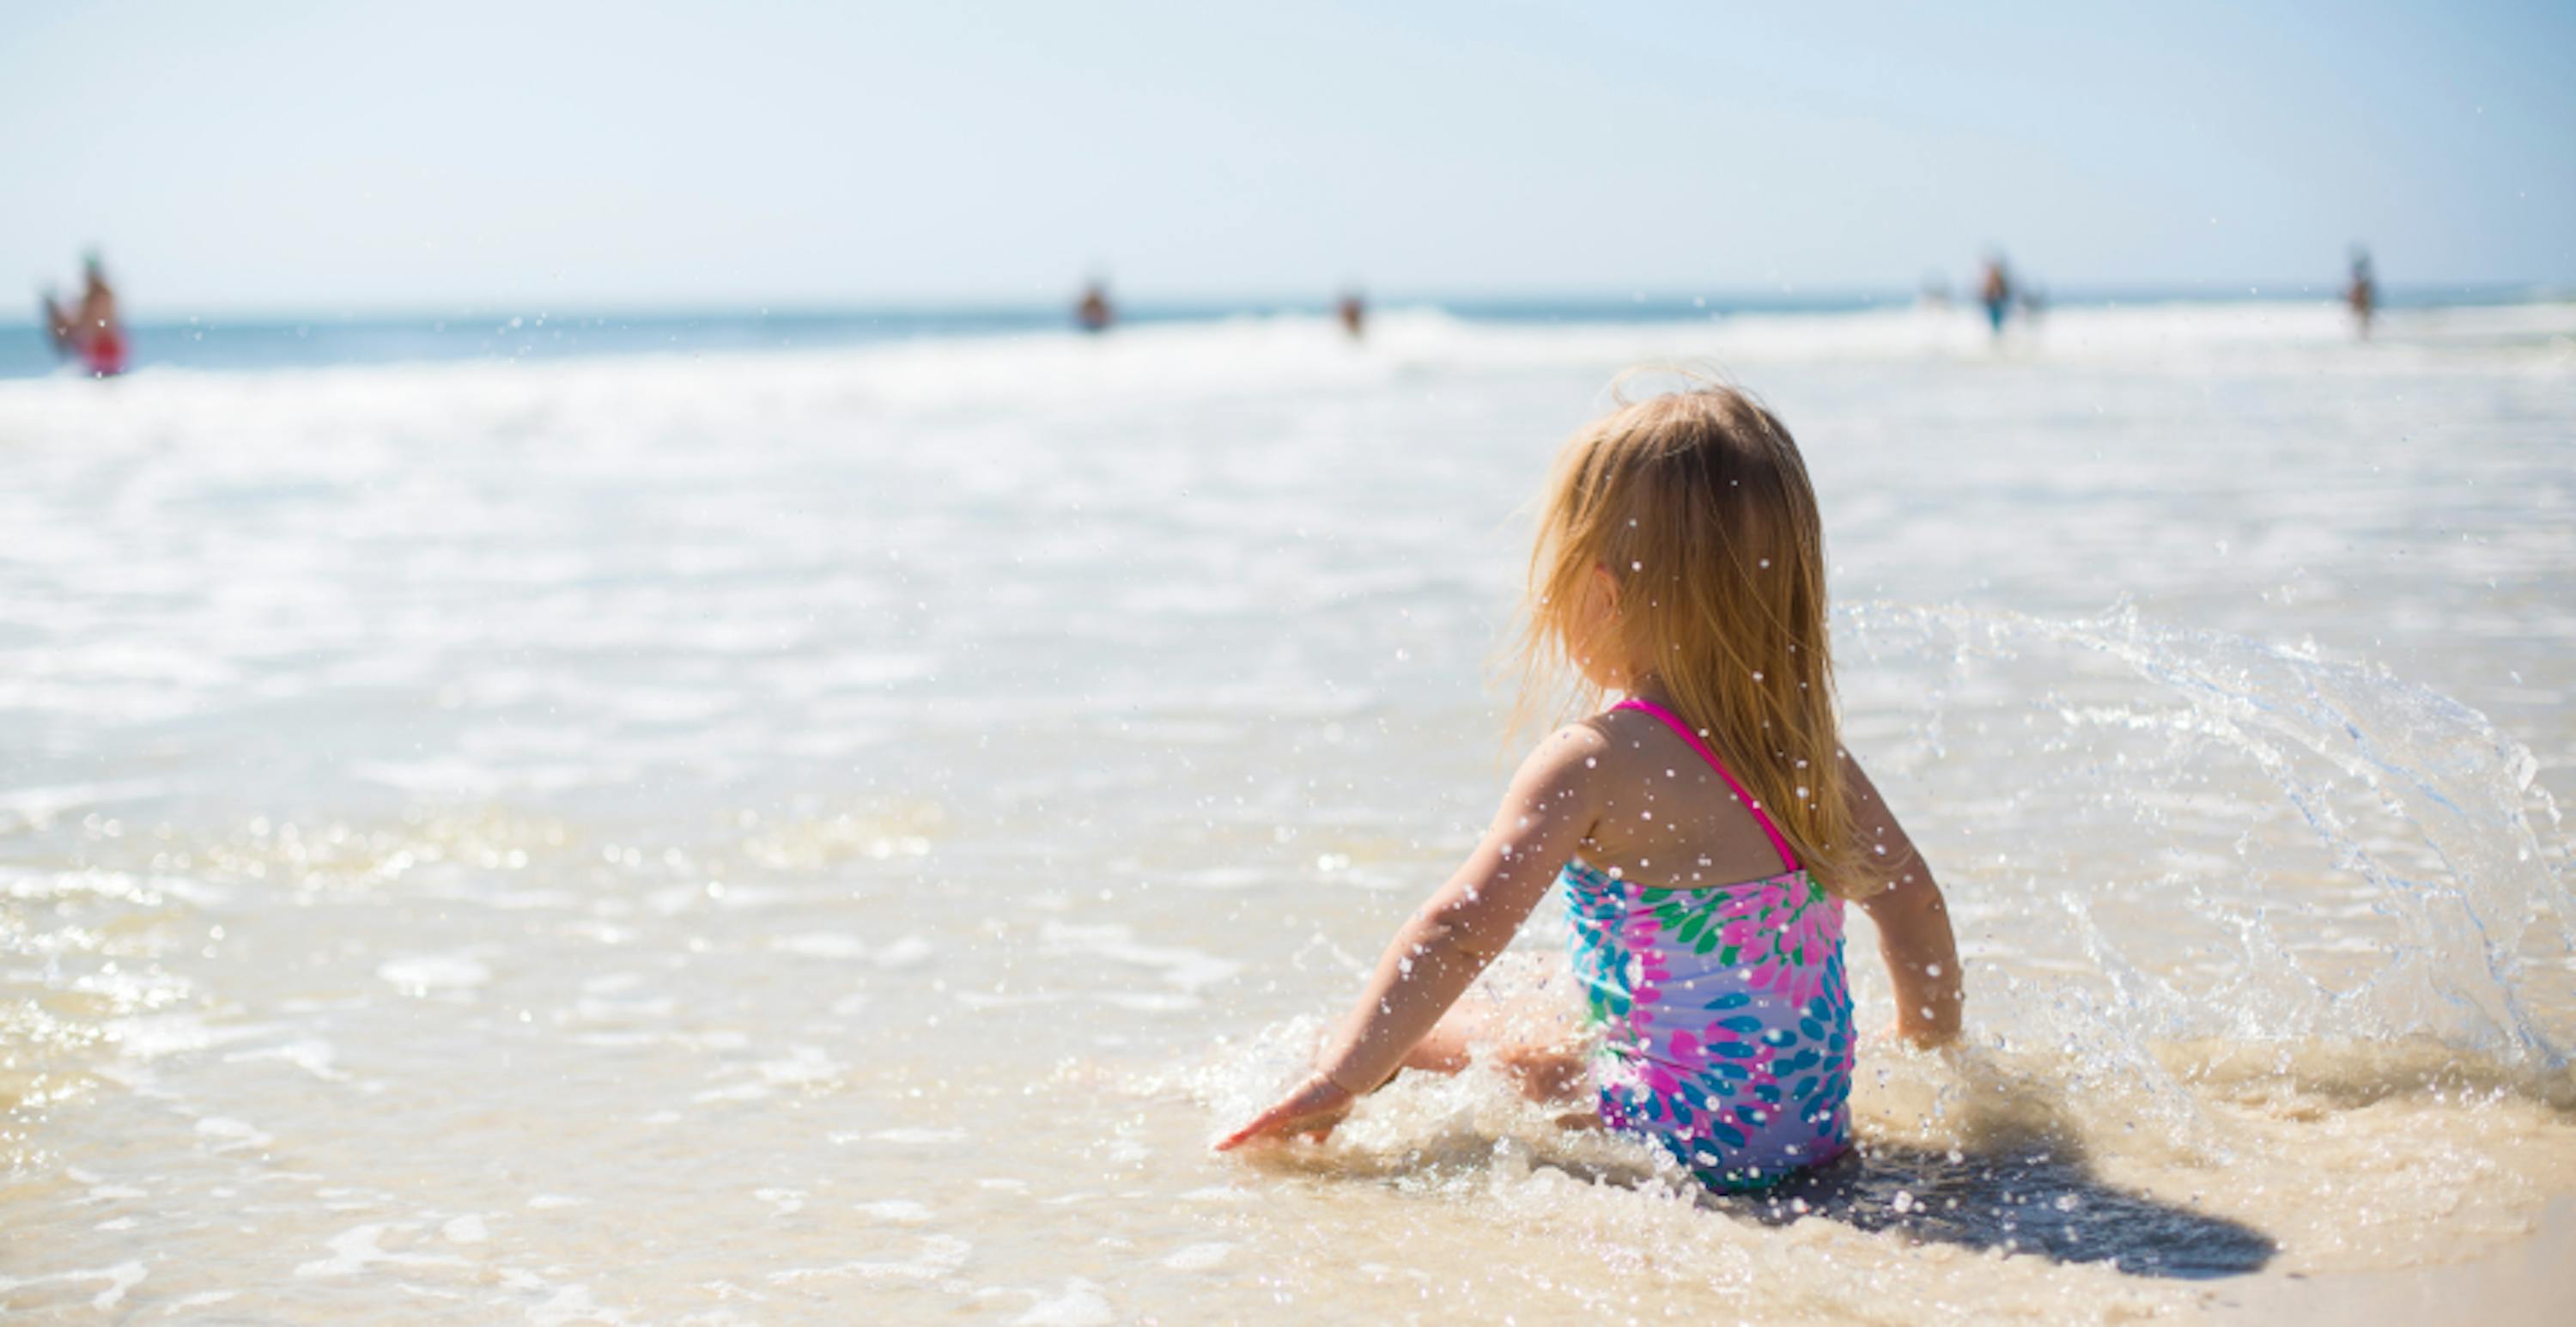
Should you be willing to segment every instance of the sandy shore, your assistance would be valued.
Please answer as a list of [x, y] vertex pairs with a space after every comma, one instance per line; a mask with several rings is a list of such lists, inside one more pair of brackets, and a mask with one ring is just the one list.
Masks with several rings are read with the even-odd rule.
[[2337, 1323], [2363, 1327], [2374, 1324], [2476, 1323], [2483, 1327], [2555, 1326], [2576, 1321], [2576, 1197], [2560, 1197], [2544, 1210], [2529, 1238], [2502, 1252], [2460, 1264], [2313, 1277], [2293, 1273], [2257, 1275], [2213, 1290], [2205, 1302], [2212, 1318], [2228, 1321]]

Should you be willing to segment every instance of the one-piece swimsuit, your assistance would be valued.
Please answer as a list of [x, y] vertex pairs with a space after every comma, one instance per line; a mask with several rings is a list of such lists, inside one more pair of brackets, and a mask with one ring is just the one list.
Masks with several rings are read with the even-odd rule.
[[1787, 840], [1701, 737], [1666, 708], [1632, 697], [1616, 707], [1649, 713], [1674, 730], [1714, 769], [1770, 840], [1784, 869], [1774, 876], [1709, 887], [1657, 888], [1622, 879], [1575, 858], [1561, 869], [1569, 904], [1571, 964], [1598, 1035], [1593, 1068], [1600, 1116], [1607, 1126], [1651, 1140], [1714, 1190], [1756, 1190], [1841, 1155], [1849, 1145], [1854, 1028], [1843, 957], [1843, 904], [1800, 866]]

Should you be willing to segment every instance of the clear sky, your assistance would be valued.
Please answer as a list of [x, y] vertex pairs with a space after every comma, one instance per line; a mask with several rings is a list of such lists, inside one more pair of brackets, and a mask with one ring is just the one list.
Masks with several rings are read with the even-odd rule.
[[0, 255], [28, 281], [69, 278], [84, 244], [99, 242], [137, 312], [614, 306], [1058, 299], [1095, 268], [1132, 296], [1320, 296], [1350, 279], [1380, 290], [1485, 293], [1910, 288], [1932, 271], [1962, 283], [1989, 242], [2056, 287], [2336, 283], [2350, 242], [2368, 241], [2387, 282], [2576, 281], [2576, 3], [1943, 4], [1088, 3], [862, 5], [566, 0], [321, 5], [0, 0]]

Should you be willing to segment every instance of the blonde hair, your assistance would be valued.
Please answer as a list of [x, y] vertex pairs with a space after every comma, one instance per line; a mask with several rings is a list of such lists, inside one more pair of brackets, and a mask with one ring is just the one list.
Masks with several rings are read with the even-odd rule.
[[[1847, 898], [1864, 897], [1881, 886], [1866, 868], [1841, 759], [1826, 609], [1826, 564], [1820, 517], [1804, 463], [1785, 426], [1749, 395], [1729, 386], [1702, 384], [1625, 405], [1578, 431], [1561, 450], [1543, 493], [1523, 612], [1520, 719], [1559, 718], [1570, 700], [1599, 706], [1604, 690], [1585, 676], [1577, 652], [1606, 648], [1637, 676], [1654, 676], [1680, 717], [1711, 745], [1825, 888]], [[1581, 641], [1598, 567], [1618, 586], [1614, 610], [1598, 641]]]

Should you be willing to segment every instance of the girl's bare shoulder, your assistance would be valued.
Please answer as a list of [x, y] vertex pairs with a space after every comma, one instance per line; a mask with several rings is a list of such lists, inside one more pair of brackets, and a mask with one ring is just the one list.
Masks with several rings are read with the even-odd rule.
[[1523, 763], [1521, 776], [1544, 775], [1554, 779], [1583, 779], [1599, 769], [1613, 746], [1612, 738], [1601, 728], [1597, 717], [1563, 725], [1540, 740]]
[[1668, 753], [1666, 747], [1675, 740], [1671, 729], [1660, 719], [1639, 709], [1612, 709], [1584, 721], [1600, 734], [1604, 747], [1600, 756], [1603, 766], [1615, 763], [1623, 773], [1662, 761]]
[[1544, 765], [1563, 779], [1578, 781], [1597, 789], [1611, 790], [1640, 781], [1655, 758], [1651, 753], [1663, 730], [1659, 721], [1635, 711], [1610, 710], [1563, 726], [1543, 740], [1531, 757], [1531, 767]]

